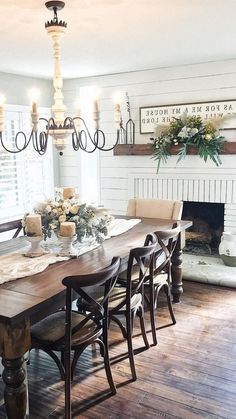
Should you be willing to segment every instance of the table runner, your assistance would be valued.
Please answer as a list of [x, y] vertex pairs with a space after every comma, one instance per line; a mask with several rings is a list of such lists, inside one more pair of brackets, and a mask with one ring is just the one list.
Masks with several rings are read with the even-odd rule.
[[26, 258], [23, 254], [17, 253], [8, 253], [10, 254], [0, 256], [0, 284], [20, 278], [32, 275], [41, 272], [47, 268], [51, 264], [69, 259], [68, 257], [64, 257], [53, 254], [45, 254], [41, 256], [34, 258]]
[[[6, 254], [2, 254], [0, 257], [0, 285], [6, 282], [33, 275], [43, 271], [51, 264], [67, 260], [71, 257], [70, 256], [50, 253], [43, 254], [33, 258], [24, 256], [23, 252], [25, 253], [29, 251], [29, 244], [26, 237], [22, 238], [22, 243], [23, 247], [17, 251], [7, 253], [10, 247], [10, 240], [6, 246]], [[122, 219], [114, 219], [111, 224], [108, 235], [106, 239], [119, 235], [129, 230], [142, 220], [138, 219], [132, 219], [128, 220]], [[83, 254], [92, 250], [99, 246], [97, 242], [96, 244], [81, 247], [78, 251], [78, 257]], [[14, 242], [13, 247], [14, 249]]]
[[111, 237], [114, 237], [124, 233], [132, 228], [136, 225], [141, 222], [141, 219], [128, 219], [130, 220], [122, 219], [113, 219], [111, 223], [108, 230], [108, 236], [105, 238], [107, 239]]

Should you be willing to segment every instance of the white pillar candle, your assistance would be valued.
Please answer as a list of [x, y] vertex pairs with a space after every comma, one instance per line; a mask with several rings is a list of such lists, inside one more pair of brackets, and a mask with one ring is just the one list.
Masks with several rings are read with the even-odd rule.
[[37, 214], [30, 214], [26, 216], [26, 231], [27, 235], [32, 236], [40, 236], [42, 235], [42, 231], [41, 226], [42, 228], [41, 221], [41, 215]]
[[63, 188], [63, 198], [64, 200], [73, 198], [75, 195], [75, 188], [70, 187], [67, 187]]
[[60, 235], [63, 237], [73, 237], [75, 234], [75, 223], [73, 222], [62, 222], [60, 225]]

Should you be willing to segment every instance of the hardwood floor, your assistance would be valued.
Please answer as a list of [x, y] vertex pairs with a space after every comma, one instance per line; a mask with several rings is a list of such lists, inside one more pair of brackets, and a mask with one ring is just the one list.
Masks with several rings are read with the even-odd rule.
[[[110, 332], [112, 367], [113, 375], [118, 388], [117, 395], [110, 397], [102, 361], [98, 349], [90, 348], [83, 354], [77, 367], [77, 375], [72, 387], [73, 407], [73, 418], [156, 418], [160, 417], [193, 419], [198, 418], [219, 418], [236, 419], [236, 290], [189, 282], [185, 282], [185, 291], [181, 304], [174, 306], [177, 321], [176, 325], [158, 329], [158, 345], [135, 355], [138, 379], [136, 382], [130, 382], [130, 372], [127, 358], [120, 359], [128, 350], [117, 327], [113, 325]], [[48, 418], [63, 418], [64, 404], [64, 384], [60, 381], [58, 371], [53, 362], [41, 352], [32, 351], [30, 364], [28, 368], [31, 419]], [[158, 326], [169, 324], [168, 310], [161, 301]], [[143, 347], [143, 341], [139, 334], [138, 321], [136, 321], [134, 344], [135, 349]], [[0, 418], [4, 418], [4, 408], [0, 407]], [[148, 333], [149, 340], [151, 344], [151, 334]], [[148, 327], [148, 313], [146, 313]]]

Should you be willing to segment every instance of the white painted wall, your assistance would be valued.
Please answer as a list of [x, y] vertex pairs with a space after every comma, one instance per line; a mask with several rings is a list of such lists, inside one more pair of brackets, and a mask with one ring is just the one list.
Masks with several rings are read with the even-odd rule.
[[36, 87], [40, 90], [41, 94], [39, 101], [39, 105], [43, 107], [47, 107], [51, 106], [53, 96], [52, 83], [50, 80], [28, 77], [21, 76], [13, 74], [6, 73], [0, 72], [0, 91], [6, 98], [6, 103], [13, 105], [30, 105], [28, 93], [31, 88]]
[[[149, 135], [139, 135], [139, 107], [143, 106], [228, 99], [236, 98], [236, 60], [204, 63], [200, 64], [118, 74], [106, 76], [67, 80], [65, 84], [65, 95], [67, 103], [69, 109], [73, 110], [75, 97], [79, 94], [79, 87], [89, 85], [97, 85], [101, 90], [100, 98], [101, 120], [101, 125], [107, 134], [111, 144], [115, 140], [114, 107], [112, 97], [116, 91], [128, 92], [130, 97], [132, 116], [136, 124], [136, 143], [143, 143], [148, 141]], [[113, 156], [112, 152], [100, 153], [99, 165], [100, 177], [100, 188], [99, 192], [101, 204], [111, 209], [113, 213], [124, 214], [126, 210], [128, 195], [128, 186], [130, 174], [134, 173], [149, 173], [155, 176], [156, 170], [155, 162], [148, 156]], [[236, 156], [222, 156], [223, 166], [217, 170], [212, 162], [205, 164], [196, 156], [188, 156], [185, 161], [177, 165], [177, 156], [171, 156], [166, 166], [161, 169], [160, 174], [169, 172], [173, 175], [177, 171], [183, 171], [186, 175], [193, 172], [194, 168], [201, 172], [210, 171], [214, 168], [214, 173], [223, 174], [224, 167], [231, 168], [233, 177], [236, 166]], [[77, 154], [69, 149], [60, 161], [60, 181], [62, 185], [71, 185], [80, 187], [80, 170]], [[122, 112], [124, 119], [126, 114], [124, 105]]]

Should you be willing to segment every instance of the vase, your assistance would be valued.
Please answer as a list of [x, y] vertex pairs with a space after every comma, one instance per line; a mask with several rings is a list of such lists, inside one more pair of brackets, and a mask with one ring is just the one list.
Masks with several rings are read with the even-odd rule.
[[63, 246], [62, 242], [59, 239], [57, 235], [53, 232], [52, 231], [51, 237], [47, 237], [43, 239], [40, 243], [40, 247], [45, 251], [48, 253], [59, 253], [61, 250]]
[[79, 250], [83, 248], [93, 246], [96, 242], [96, 237], [93, 235], [87, 235], [87, 233], [85, 233], [84, 236], [79, 239], [75, 239], [75, 241], [73, 243], [73, 248], [76, 248], [74, 249]]
[[222, 260], [227, 266], [236, 267], [236, 234], [235, 234], [228, 232], [224, 232], [222, 236], [221, 241], [219, 248], [219, 253]]

